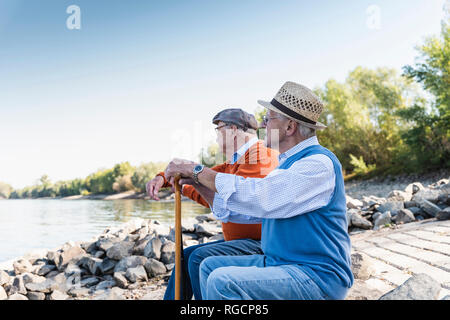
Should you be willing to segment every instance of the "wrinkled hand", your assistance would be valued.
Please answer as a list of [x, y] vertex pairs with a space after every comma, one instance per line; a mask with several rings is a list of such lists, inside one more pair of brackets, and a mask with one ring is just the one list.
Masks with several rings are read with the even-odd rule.
[[157, 195], [159, 190], [160, 190], [164, 183], [164, 178], [161, 176], [156, 176], [155, 178], [150, 181], [146, 184], [146, 191], [149, 197], [153, 199], [158, 201], [160, 200]]
[[188, 160], [178, 159], [173, 159], [169, 164], [166, 169], [165, 174], [166, 179], [173, 185], [174, 185], [174, 179], [176, 175], [176, 174], [180, 174], [182, 178], [192, 178], [192, 174], [193, 170], [196, 165], [196, 163]]

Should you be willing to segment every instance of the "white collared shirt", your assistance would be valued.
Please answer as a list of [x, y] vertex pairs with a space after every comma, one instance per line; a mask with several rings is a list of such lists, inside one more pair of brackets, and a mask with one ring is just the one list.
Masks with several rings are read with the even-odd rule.
[[[240, 176], [222, 173], [217, 174], [215, 180], [216, 190], [213, 205], [213, 215], [220, 220], [228, 218], [231, 213], [251, 216], [258, 218], [267, 218], [272, 219], [287, 218], [312, 211], [327, 205], [331, 198], [335, 187], [335, 174], [332, 161], [328, 156], [321, 154], [316, 154], [298, 160], [289, 169], [276, 169], [263, 178], [244, 178]], [[279, 155], [279, 161], [280, 165], [289, 157], [310, 146], [319, 144], [315, 136], [301, 142], [284, 153]]]

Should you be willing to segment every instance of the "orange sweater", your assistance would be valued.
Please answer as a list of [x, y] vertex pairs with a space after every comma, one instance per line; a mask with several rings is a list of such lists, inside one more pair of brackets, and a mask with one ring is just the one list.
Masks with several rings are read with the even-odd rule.
[[[244, 156], [239, 159], [236, 163], [232, 164], [228, 161], [220, 165], [213, 167], [212, 170], [223, 173], [233, 174], [245, 177], [261, 178], [265, 176], [278, 166], [278, 151], [265, 147], [263, 141], [259, 141], [248, 149]], [[226, 223], [221, 223], [225, 241], [249, 238], [257, 240], [261, 239], [261, 224], [242, 224], [228, 222]], [[185, 185], [183, 189], [183, 195], [208, 208], [209, 206], [205, 199], [197, 192], [193, 186], [189, 185]], [[164, 177], [164, 183], [163, 187], [170, 187], [170, 183], [165, 179], [163, 171], [157, 175]]]

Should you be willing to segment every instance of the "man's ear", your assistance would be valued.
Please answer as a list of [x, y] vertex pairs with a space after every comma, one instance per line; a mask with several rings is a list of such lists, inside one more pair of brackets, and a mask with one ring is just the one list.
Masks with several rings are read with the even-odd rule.
[[286, 133], [287, 136], [291, 136], [295, 134], [296, 133], [298, 124], [294, 121], [293, 120], [289, 120], [287, 124]]

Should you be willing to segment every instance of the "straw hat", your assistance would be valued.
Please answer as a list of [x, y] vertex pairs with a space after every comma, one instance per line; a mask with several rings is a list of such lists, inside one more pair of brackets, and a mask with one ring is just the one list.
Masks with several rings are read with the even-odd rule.
[[258, 101], [262, 106], [275, 112], [280, 113], [289, 118], [302, 124], [307, 127], [318, 130], [325, 129], [325, 125], [317, 121], [323, 110], [323, 104], [317, 96], [308, 88], [299, 84], [292, 82], [286, 82], [278, 92], [274, 99], [270, 102], [259, 100]]

